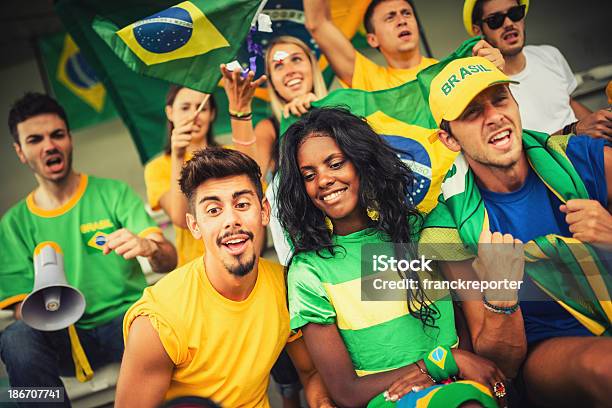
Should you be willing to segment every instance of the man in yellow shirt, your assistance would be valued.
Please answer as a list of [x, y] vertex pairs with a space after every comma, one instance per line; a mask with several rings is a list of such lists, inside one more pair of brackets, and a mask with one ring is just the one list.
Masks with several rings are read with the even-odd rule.
[[224, 407], [269, 407], [267, 392], [270, 370], [285, 345], [300, 375], [309, 405], [313, 407], [331, 406], [322, 383], [311, 362], [302, 339], [290, 335], [284, 274], [280, 265], [261, 259], [258, 254], [265, 227], [269, 223], [270, 207], [263, 195], [260, 170], [255, 161], [235, 150], [216, 148], [209, 148], [198, 152], [183, 168], [180, 180], [181, 189], [188, 199], [187, 224], [194, 237], [203, 241], [207, 250], [205, 255], [177, 269], [144, 292], [143, 296], [126, 314], [124, 322], [125, 351], [117, 389], [116, 407], [156, 407], [164, 400], [187, 395], [205, 397]]
[[[396, 87], [414, 79], [419, 71], [438, 62], [436, 59], [422, 57], [420, 49], [419, 27], [414, 12], [411, 0], [372, 0], [365, 13], [364, 24], [367, 33], [366, 40], [370, 46], [379, 50], [388, 64], [384, 67], [376, 64], [357, 52], [351, 43], [334, 24], [331, 17], [328, 0], [304, 0], [305, 25], [330, 63], [337, 77], [350, 88], [372, 91]], [[481, 41], [474, 46], [474, 54], [488, 59], [501, 69], [504, 63], [500, 51]]]

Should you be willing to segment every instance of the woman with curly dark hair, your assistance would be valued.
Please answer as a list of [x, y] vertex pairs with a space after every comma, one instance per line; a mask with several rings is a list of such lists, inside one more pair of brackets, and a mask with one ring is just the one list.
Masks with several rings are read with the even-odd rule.
[[[466, 351], [455, 349], [458, 341], [454, 323], [453, 307], [450, 298], [431, 300], [419, 286], [402, 293], [404, 299], [393, 301], [362, 301], [362, 267], [370, 263], [371, 255], [362, 261], [362, 250], [404, 258], [410, 258], [409, 242], [416, 240], [421, 215], [406, 200], [415, 177], [392, 148], [362, 119], [341, 108], [313, 109], [288, 129], [283, 138], [280, 157], [279, 216], [282, 225], [292, 239], [294, 252], [288, 267], [288, 293], [292, 330], [302, 330], [308, 349], [334, 400], [340, 406], [379, 406], [398, 401], [398, 406], [411, 407], [420, 399], [431, 398], [430, 406], [461, 406], [468, 401], [476, 401], [487, 407], [497, 406], [488, 389], [475, 381], [490, 385], [503, 380], [503, 374], [491, 362]], [[466, 380], [447, 385], [435, 384], [458, 376]], [[418, 276], [413, 273], [404, 277], [417, 280]]]

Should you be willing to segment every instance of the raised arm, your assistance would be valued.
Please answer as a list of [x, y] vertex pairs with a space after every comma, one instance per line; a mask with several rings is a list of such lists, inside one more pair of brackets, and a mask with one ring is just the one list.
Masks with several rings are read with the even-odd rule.
[[194, 123], [195, 114], [182, 122], [176, 124], [171, 135], [171, 151], [170, 155], [171, 161], [170, 189], [159, 198], [159, 205], [169, 217], [174, 225], [183, 228], [187, 229], [186, 218], [186, 214], [188, 206], [186, 198], [180, 190], [179, 182], [181, 170], [185, 160], [187, 149], [191, 141], [191, 134]]
[[134, 320], [130, 328], [125, 351], [122, 362], [117, 387], [115, 404], [116, 408], [131, 407], [158, 407], [162, 402], [169, 387], [174, 366], [173, 362], [167, 354], [156, 331], [151, 324], [147, 316], [140, 316]]
[[303, 4], [305, 15], [305, 26], [313, 37], [328, 60], [337, 77], [351, 87], [355, 64], [356, 52], [352, 44], [334, 24], [332, 20], [329, 4], [327, 0], [304, 0]]
[[270, 146], [258, 138], [256, 130], [253, 129], [252, 114], [252, 101], [255, 90], [268, 78], [264, 75], [254, 81], [254, 72], [250, 71], [243, 79], [239, 70], [233, 71], [228, 70], [225, 64], [222, 64], [220, 68], [223, 75], [223, 84], [228, 100], [231, 123], [233, 148], [247, 155], [256, 161], [264, 176], [269, 162], [269, 154]]

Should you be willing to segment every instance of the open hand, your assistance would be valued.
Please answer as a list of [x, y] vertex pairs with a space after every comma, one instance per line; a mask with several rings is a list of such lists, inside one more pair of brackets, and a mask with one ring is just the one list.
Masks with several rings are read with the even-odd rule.
[[229, 109], [233, 111], [242, 112], [251, 112], [251, 103], [256, 89], [267, 79], [265, 75], [263, 75], [256, 80], [253, 80], [255, 73], [251, 71], [243, 78], [239, 70], [230, 71], [225, 64], [221, 64], [220, 68], [223, 75], [223, 86], [227, 95], [229, 103]]

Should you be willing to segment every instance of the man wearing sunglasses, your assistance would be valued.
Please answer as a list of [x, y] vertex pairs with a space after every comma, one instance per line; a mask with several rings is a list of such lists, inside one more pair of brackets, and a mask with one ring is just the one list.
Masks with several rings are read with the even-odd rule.
[[519, 105], [524, 128], [536, 130], [551, 134], [556, 133], [566, 134], [570, 133], [581, 134], [612, 139], [612, 112], [603, 109], [593, 113], [587, 108], [572, 98], [571, 93], [576, 89], [577, 83], [566, 60], [557, 48], [546, 45], [535, 46], [531, 45], [525, 46], [525, 17], [529, 8], [529, 0], [465, 0], [463, 12], [464, 25], [469, 35], [483, 35], [486, 41], [500, 50], [505, 60], [504, 72], [519, 84], [509, 86]]

